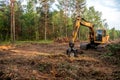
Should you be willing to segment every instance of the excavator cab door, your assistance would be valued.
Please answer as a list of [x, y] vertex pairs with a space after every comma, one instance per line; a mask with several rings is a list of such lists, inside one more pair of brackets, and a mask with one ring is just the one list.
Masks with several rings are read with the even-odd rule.
[[97, 30], [96, 33], [96, 41], [102, 41], [103, 31], [104, 30]]

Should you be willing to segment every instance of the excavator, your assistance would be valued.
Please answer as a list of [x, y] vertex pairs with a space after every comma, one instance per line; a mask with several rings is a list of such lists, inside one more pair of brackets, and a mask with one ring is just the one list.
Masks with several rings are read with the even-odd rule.
[[74, 26], [71, 38], [69, 42], [69, 47], [66, 52], [66, 53], [69, 57], [71, 53], [74, 53], [75, 58], [76, 57], [78, 52], [77, 51], [79, 50], [75, 49], [75, 47], [74, 46], [77, 35], [80, 27], [80, 25], [82, 25], [89, 28], [90, 32], [89, 33], [89, 43], [87, 44], [86, 45], [85, 49], [92, 49], [90, 48], [95, 49], [96, 49], [98, 45], [100, 45], [108, 43], [109, 36], [107, 35], [106, 34], [106, 30], [104, 29], [97, 29], [95, 32], [94, 28], [94, 24], [92, 24], [92, 23], [87, 21], [83, 18], [82, 18], [79, 16], [78, 15], [75, 22], [75, 26]]

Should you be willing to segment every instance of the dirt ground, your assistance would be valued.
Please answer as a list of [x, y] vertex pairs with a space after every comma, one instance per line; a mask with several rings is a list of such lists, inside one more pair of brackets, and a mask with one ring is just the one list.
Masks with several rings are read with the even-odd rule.
[[66, 43], [52, 43], [48, 44], [36, 43], [23, 43], [25, 44], [15, 45], [1, 45], [0, 48], [0, 80], [120, 80], [120, 57], [110, 56], [108, 54], [109, 51], [108, 50], [104, 51], [86, 50], [82, 50], [82, 53], [79, 54], [77, 58], [73, 57], [69, 57], [65, 55], [67, 47], [68, 49], [68, 44]]

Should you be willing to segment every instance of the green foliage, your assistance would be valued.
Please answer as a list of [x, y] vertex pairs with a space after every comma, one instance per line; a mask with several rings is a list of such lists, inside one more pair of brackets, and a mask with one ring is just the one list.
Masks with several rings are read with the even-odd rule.
[[[18, 0], [15, 3], [15, 14], [16, 40], [30, 40], [35, 41], [35, 40], [39, 41], [44, 39], [45, 31], [45, 23], [47, 20], [47, 27], [46, 31], [47, 39], [50, 40], [50, 39], [53, 40], [54, 38], [61, 37], [70, 37], [72, 32], [75, 20], [75, 15], [79, 14], [88, 21], [89, 21], [96, 25], [95, 28], [100, 28], [98, 27], [104, 28], [108, 28], [108, 26], [105, 19], [103, 20], [101, 19], [102, 13], [95, 10], [94, 7], [91, 7], [87, 9], [85, 4], [85, 0], [64, 0], [58, 0], [58, 3], [60, 4], [57, 4], [58, 10], [50, 10], [52, 9], [51, 6], [55, 1], [56, 0], [47, 0], [43, 1], [39, 0], [28, 0], [26, 5], [22, 5], [22, 2]], [[9, 41], [10, 39], [10, 6], [9, 4], [5, 5], [5, 3], [0, 3], [4, 5], [0, 6], [0, 40], [3, 41]], [[78, 32], [79, 39], [83, 40], [87, 40], [88, 38], [88, 32], [89, 30], [83, 26], [81, 26], [80, 29], [79, 34]], [[111, 39], [113, 39], [120, 38], [120, 31], [113, 29], [109, 30], [108, 31]], [[45, 19], [46, 11], [47, 9], [47, 19]], [[47, 4], [47, 8], [45, 8], [45, 4]], [[78, 7], [75, 6], [77, 5]]]
[[39, 63], [38, 66], [38, 70], [41, 72], [46, 73], [50, 73], [52, 69], [52, 64], [50, 63]]
[[93, 23], [95, 26], [95, 28], [104, 28], [103, 23], [101, 22], [105, 21], [101, 19], [102, 13], [98, 11], [97, 12], [93, 6], [91, 7], [89, 7], [89, 9], [86, 8], [82, 16], [84, 17], [82, 18], [84, 18], [88, 21]]
[[0, 39], [1, 41], [5, 41], [9, 39], [10, 37], [10, 15], [9, 6], [7, 6], [3, 3], [5, 5], [1, 6], [0, 5], [0, 9], [2, 9], [0, 12]]
[[71, 64], [67, 62], [62, 62], [64, 63], [59, 63], [58, 65], [58, 69], [61, 70], [66, 69], [71, 71], [72, 70], [76, 70], [78, 68], [76, 66], [72, 65]]
[[120, 51], [120, 44], [112, 44], [108, 46], [108, 49], [114, 54], [116, 54], [116, 52]]
[[109, 30], [110, 39], [113, 40], [119, 38], [120, 38], [120, 30], [115, 30], [115, 28], [111, 28], [113, 29]]

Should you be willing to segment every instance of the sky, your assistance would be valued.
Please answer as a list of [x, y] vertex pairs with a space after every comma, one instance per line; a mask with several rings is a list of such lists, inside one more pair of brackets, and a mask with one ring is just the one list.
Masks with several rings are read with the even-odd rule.
[[114, 27], [116, 30], [120, 30], [120, 0], [85, 0], [87, 1], [86, 5], [88, 6], [86, 7], [94, 6], [95, 8], [95, 10], [102, 12], [102, 19], [107, 19], [106, 23], [107, 22], [109, 26], [109, 30], [110, 29]]

